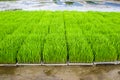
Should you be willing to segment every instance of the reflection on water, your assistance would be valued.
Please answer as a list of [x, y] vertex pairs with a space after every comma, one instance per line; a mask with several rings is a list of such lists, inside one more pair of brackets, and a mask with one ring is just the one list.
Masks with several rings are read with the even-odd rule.
[[53, 0], [54, 2], [55, 3], [59, 5], [64, 5], [64, 3], [59, 0]]
[[85, 1], [89, 4], [95, 5], [96, 4], [97, 6], [97, 3], [93, 1]]
[[116, 12], [120, 11], [120, 3], [106, 2], [104, 2], [100, 3], [102, 2], [90, 1], [78, 1], [80, 2], [74, 1], [69, 1], [65, 0], [67, 1], [59, 0], [18, 0], [14, 1], [16, 0], [13, 1], [9, 0], [11, 1], [6, 1], [7, 0], [3, 1], [0, 1], [0, 11], [5, 10], [51, 10], [53, 11], [60, 10], [64, 11], [62, 10], [68, 10], [72, 11], [70, 10], [81, 11], [118, 11]]
[[66, 1], [65, 4], [69, 5], [73, 5], [74, 2]]
[[120, 7], [120, 4], [116, 3], [109, 2], [105, 2], [104, 6], [105, 5], [116, 7]]
[[64, 2], [60, 0], [54, 0], [52, 1], [58, 5], [71, 6], [82, 6], [82, 4], [80, 4], [80, 2], [66, 1], [64, 1]]
[[59, 0], [54, 0], [54, 1], [57, 5], [70, 6], [84, 6], [79, 2], [75, 2], [67, 1], [63, 2]]
[[69, 6], [84, 6], [79, 2], [74, 2], [66, 1], [65, 4]]

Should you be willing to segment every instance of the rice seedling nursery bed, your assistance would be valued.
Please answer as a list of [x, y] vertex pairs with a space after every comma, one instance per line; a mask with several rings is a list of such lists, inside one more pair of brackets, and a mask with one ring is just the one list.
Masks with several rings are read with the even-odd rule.
[[66, 64], [67, 62], [72, 63], [82, 63], [103, 62], [109, 62], [120, 61], [120, 13], [118, 12], [88, 12], [66, 11], [54, 11], [56, 12], [48, 11], [1, 11], [0, 14], [0, 64], [17, 64], [15, 63], [24, 64], [38, 64], [42, 63], [47, 64]]

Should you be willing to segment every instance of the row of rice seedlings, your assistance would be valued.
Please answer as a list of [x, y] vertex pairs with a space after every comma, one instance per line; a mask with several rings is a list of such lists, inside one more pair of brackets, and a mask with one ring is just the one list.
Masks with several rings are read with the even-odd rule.
[[[2, 59], [2, 57], [5, 57], [6, 60], [4, 60], [4, 63], [16, 63], [17, 58], [16, 60], [17, 53], [20, 47], [23, 43], [23, 42], [26, 37], [28, 33], [29, 35], [30, 27], [28, 28], [25, 27], [27, 26], [21, 26], [20, 28], [16, 30], [13, 34], [9, 35], [7, 35], [5, 39], [0, 43], [0, 50], [1, 54], [0, 54]], [[14, 62], [9, 61], [12, 60], [13, 60], [14, 57]], [[3, 61], [0, 61], [1, 64]]]
[[67, 59], [67, 51], [65, 37], [64, 25], [62, 13], [60, 12], [53, 12], [52, 21], [50, 26], [49, 33], [46, 37], [44, 46], [43, 55], [44, 63], [50, 64], [52, 63], [56, 64], [57, 63], [66, 63]]
[[[107, 13], [113, 16], [106, 16], [108, 15], [104, 16], [106, 13], [103, 14], [102, 12], [103, 15], [99, 14], [92, 14], [90, 15], [97, 16], [97, 18], [98, 20], [94, 20], [97, 22], [95, 23], [99, 23], [98, 25], [95, 25], [99, 27], [99, 30], [97, 32], [102, 34], [106, 36], [109, 40], [109, 41], [111, 44], [112, 45], [115, 47], [117, 56], [116, 60], [120, 60], [119, 57], [120, 53], [119, 49], [120, 43], [119, 38], [120, 40], [120, 34], [119, 36], [120, 32], [119, 34], [120, 29], [119, 31], [120, 26], [118, 22], [119, 22], [119, 14], [113, 13]], [[100, 20], [99, 21], [99, 22], [97, 21]]]
[[[84, 25], [83, 23], [80, 24], [83, 24], [81, 27], [82, 28], [85, 35], [88, 35], [86, 36], [91, 45], [92, 48], [94, 53], [95, 61], [94, 59], [95, 62], [106, 61], [115, 61], [117, 58], [116, 50], [109, 40], [106, 35], [105, 35], [100, 32], [101, 30], [103, 31], [105, 30], [102, 30], [102, 29], [101, 26], [96, 26], [100, 24], [99, 23], [95, 21], [98, 21], [94, 19], [96, 18], [92, 18], [93, 16], [92, 17], [89, 13], [89, 15], [83, 15], [88, 17], [86, 18], [90, 18], [86, 20], [89, 20], [89, 22], [88, 21], [85, 21], [89, 23], [88, 24], [91, 24], [89, 25]], [[89, 30], [87, 29], [88, 27], [86, 26], [89, 26]], [[79, 21], [80, 23], [80, 19], [79, 17]], [[97, 15], [96, 17], [98, 17]]]
[[[118, 56], [118, 60], [120, 60], [120, 54], [119, 49], [120, 42], [119, 40], [120, 38], [119, 33], [120, 35], [119, 26], [119, 13], [109, 13], [89, 12], [63, 12], [64, 14], [64, 23], [63, 21], [63, 17], [62, 12], [52, 12], [46, 11], [43, 19], [39, 22], [41, 14], [41, 12], [31, 12], [19, 11], [13, 12], [10, 11], [6, 12], [0, 12], [3, 16], [1, 17], [0, 18], [0, 25], [2, 26], [0, 30], [0, 39], [2, 40], [0, 43], [0, 63], [14, 63], [18, 61], [18, 62], [23, 63], [38, 63], [40, 62], [42, 57], [43, 57], [45, 63], [65, 63], [67, 60], [67, 53], [69, 53], [69, 61], [72, 62], [92, 62], [93, 58], [93, 54], [94, 56], [94, 61], [98, 62], [105, 61], [115, 61], [117, 58], [117, 54]], [[10, 29], [7, 25], [11, 26]], [[15, 22], [13, 20], [16, 18]], [[4, 15], [2, 14], [6, 14], [4, 17]], [[8, 16], [12, 16], [11, 18]], [[114, 15], [114, 19], [113, 16], [110, 15]], [[4, 20], [5, 17], [7, 18]], [[4, 29], [7, 28], [9, 29]]]
[[5, 36], [7, 37], [5, 38], [4, 39], [4, 40], [0, 42], [0, 57], [1, 55], [0, 59], [0, 63], [16, 63], [16, 54], [19, 47], [22, 43], [24, 38], [25, 38], [25, 35], [23, 34], [18, 34], [14, 33], [10, 35]]
[[4, 39], [6, 35], [11, 34], [18, 28], [18, 25], [21, 25], [17, 23], [17, 20], [22, 18], [15, 18], [19, 16], [17, 14], [16, 16], [13, 12], [12, 14], [9, 12], [0, 12], [0, 41], [2, 41]]
[[98, 14], [102, 16], [103, 18], [104, 16], [104, 21], [106, 19], [110, 25], [110, 22], [108, 21], [112, 21], [112, 23], [117, 24], [119, 24], [120, 23], [119, 18], [120, 20], [120, 13], [118, 12], [107, 12], [109, 13], [103, 12], [99, 12]]
[[[74, 14], [64, 13], [65, 17], [65, 21], [66, 31], [68, 43], [69, 57], [69, 62], [74, 63], [80, 63], [78, 62], [83, 63], [81, 62], [85, 63], [83, 62], [89, 63], [93, 61], [93, 54], [90, 46], [86, 40], [84, 35], [81, 30], [76, 20], [73, 15]], [[72, 20], [69, 20], [70, 19]]]
[[16, 56], [17, 50], [18, 50], [20, 45], [22, 44], [23, 40], [25, 37], [25, 35], [21, 34], [17, 35], [17, 37], [14, 33], [14, 35], [9, 35], [4, 39], [5, 40], [1, 42], [0, 45], [0, 61], [1, 65], [3, 63], [16, 63]]
[[87, 63], [94, 61], [93, 60], [93, 54], [90, 46], [85, 39], [85, 37], [81, 34], [80, 33], [72, 34], [68, 33], [67, 38], [68, 36], [68, 44], [69, 48], [68, 46], [69, 50], [69, 62], [76, 63], [80, 63], [78, 62], [83, 63], [81, 62], [85, 63], [84, 62]]
[[28, 36], [24, 43], [21, 47], [17, 55], [18, 63], [40, 63], [41, 59], [41, 55], [39, 54], [40, 52], [41, 46], [41, 42], [44, 40], [41, 40], [41, 36], [40, 36], [36, 34], [32, 34]]
[[[0, 63], [16, 63], [17, 61], [17, 54], [20, 47], [23, 43], [28, 34], [31, 32], [33, 25], [31, 24], [23, 23], [22, 22], [20, 26], [19, 24], [19, 28], [15, 31], [13, 31], [15, 32], [11, 34], [6, 36], [5, 40], [4, 38], [2, 42], [0, 42], [0, 54], [1, 58], [0, 56], [1, 60], [0, 58]], [[32, 19], [30, 17], [29, 21], [30, 23]], [[29, 16], [31, 16], [30, 14]]]
[[[115, 16], [112, 12], [111, 15], [114, 15], [114, 17], [110, 16], [103, 16], [102, 14], [102, 17], [105, 17], [101, 19], [101, 14], [98, 18], [100, 18], [98, 19], [102, 21], [103, 20], [107, 21], [105, 22], [99, 22], [101, 23], [97, 26], [101, 26], [100, 29], [100, 33], [104, 34], [108, 39], [109, 37], [109, 41], [110, 41], [113, 46], [114, 44], [114, 46], [116, 50], [117, 55], [117, 59], [115, 60], [120, 60], [120, 53], [119, 49], [120, 47], [120, 43], [119, 38], [120, 40], [120, 36], [119, 33], [120, 35], [119, 31], [120, 33], [119, 27], [120, 29], [120, 26], [118, 22], [119, 20], [119, 15], [118, 17], [119, 13], [118, 15], [115, 13], [116, 14]], [[115, 21], [116, 20], [118, 21]]]
[[[120, 49], [119, 51], [120, 47], [120, 19], [119, 21], [120, 17], [120, 14], [118, 13], [112, 13], [111, 15], [115, 16], [114, 17], [110, 16], [110, 17], [104, 19], [108, 19], [109, 23], [105, 26], [107, 26], [111, 27], [111, 33], [107, 34], [107, 35], [112, 43], [113, 43], [116, 49], [118, 55], [117, 60], [120, 61]], [[111, 21], [111, 22], [110, 23], [110, 21]]]
[[[34, 18], [35, 22], [34, 28], [35, 28], [31, 34], [29, 35], [25, 41], [25, 42], [20, 49], [18, 53], [18, 56], [17, 56], [19, 64], [20, 63], [40, 63], [41, 61], [42, 55], [41, 55], [43, 50], [42, 50], [44, 42], [44, 38], [45, 36], [48, 32], [48, 28], [51, 22], [51, 20], [52, 18], [48, 16], [51, 16], [52, 13], [44, 13], [46, 14], [42, 14], [36, 17], [39, 17], [39, 19], [37, 22]], [[32, 24], [34, 24], [33, 22]]]
[[120, 47], [120, 35], [116, 33], [109, 33], [111, 34], [106, 34], [107, 38], [108, 36], [112, 45], [113, 44], [116, 50], [117, 55], [115, 56], [117, 56], [116, 60], [120, 61], [120, 49], [119, 51]]
[[29, 20], [25, 20], [31, 16], [28, 16], [34, 14], [37, 12], [31, 12], [33, 13], [21, 11], [14, 11], [16, 12], [12, 11], [6, 11], [4, 12], [0, 12], [0, 27], [1, 25], [0, 32], [0, 37], [1, 35], [0, 40], [1, 41], [8, 35], [12, 34], [15, 30], [19, 28], [22, 22], [23, 23], [24, 22], [26, 24], [30, 23], [29, 22]]
[[50, 63], [48, 64], [54, 63], [52, 64], [61, 63], [66, 63], [67, 59], [67, 49], [66, 51], [67, 47], [66, 49], [66, 44], [64, 36], [65, 35], [61, 33], [61, 35], [60, 33], [58, 37], [58, 34], [53, 34], [55, 33], [51, 34], [46, 37], [46, 41], [44, 45], [44, 49], [43, 54], [44, 63]]
[[116, 51], [115, 47], [111, 44], [107, 37], [99, 33], [91, 33], [87, 32], [89, 33], [85, 32], [88, 33], [86, 35], [88, 36], [86, 36], [91, 45], [92, 49], [93, 49], [94, 53], [95, 60], [93, 61], [98, 62], [106, 62], [109, 61], [107, 62], [112, 61], [116, 61], [117, 57]]
[[[1, 28], [0, 29], [0, 41], [2, 41], [5, 37], [7, 35], [13, 33], [16, 28], [16, 24], [13, 24], [9, 23], [11, 24], [6, 24], [0, 23]], [[4, 26], [4, 27], [3, 28], [3, 26]]]

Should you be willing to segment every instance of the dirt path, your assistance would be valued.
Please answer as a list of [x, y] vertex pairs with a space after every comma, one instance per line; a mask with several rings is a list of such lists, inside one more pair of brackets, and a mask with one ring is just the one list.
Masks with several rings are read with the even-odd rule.
[[105, 65], [107, 66], [103, 65], [105, 66], [98, 66], [94, 67], [90, 66], [64, 66], [58, 67], [42, 66], [29, 66], [13, 67], [0, 67], [0, 80], [120, 80], [120, 65]]

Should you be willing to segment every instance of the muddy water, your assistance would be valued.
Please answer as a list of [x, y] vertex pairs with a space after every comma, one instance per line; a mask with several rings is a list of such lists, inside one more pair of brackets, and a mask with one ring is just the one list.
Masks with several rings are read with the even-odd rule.
[[90, 66], [61, 66], [57, 67], [49, 66], [27, 66], [11, 67], [0, 67], [0, 80], [120, 80], [120, 65], [104, 65], [102, 66], [98, 66], [94, 67]]

